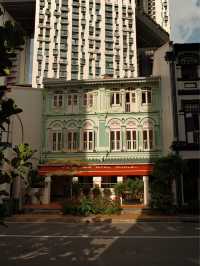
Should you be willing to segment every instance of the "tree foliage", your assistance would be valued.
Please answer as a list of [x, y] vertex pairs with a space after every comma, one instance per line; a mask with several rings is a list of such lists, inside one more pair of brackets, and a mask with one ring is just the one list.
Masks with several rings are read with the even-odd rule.
[[[24, 34], [23, 32], [17, 24], [10, 21], [5, 21], [5, 22], [0, 28], [0, 76], [5, 76], [10, 74], [10, 70], [12, 66], [12, 59], [15, 58], [16, 54], [16, 50], [21, 50], [25, 42], [24, 39]], [[4, 15], [3, 14], [2, 10], [0, 8], [0, 16]]]
[[151, 207], [154, 208], [159, 209], [163, 211], [168, 211], [168, 212], [172, 210], [174, 205], [174, 196], [172, 192], [172, 184], [173, 180], [176, 180], [177, 185], [180, 179], [182, 174], [186, 171], [186, 168], [183, 161], [179, 156], [172, 154], [169, 155], [161, 158], [159, 158], [155, 163], [152, 175], [153, 176], [153, 180], [151, 183]]

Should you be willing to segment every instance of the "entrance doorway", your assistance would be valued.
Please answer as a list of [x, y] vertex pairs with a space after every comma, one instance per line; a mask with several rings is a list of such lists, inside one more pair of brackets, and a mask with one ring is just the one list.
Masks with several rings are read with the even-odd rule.
[[123, 193], [122, 198], [122, 203], [125, 204], [132, 205], [143, 204], [144, 202], [144, 184], [141, 176], [126, 176], [125, 178], [124, 176], [123, 182], [127, 184], [127, 190]]
[[51, 187], [51, 202], [61, 202], [65, 199], [67, 199], [71, 197], [71, 177], [67, 176], [52, 176]]

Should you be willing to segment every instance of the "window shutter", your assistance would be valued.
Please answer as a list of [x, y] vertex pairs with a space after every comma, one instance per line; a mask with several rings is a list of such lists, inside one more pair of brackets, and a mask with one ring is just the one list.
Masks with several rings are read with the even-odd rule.
[[96, 148], [96, 133], [97, 132], [93, 131], [93, 150], [97, 149]]
[[193, 117], [191, 113], [187, 113], [189, 114], [186, 114], [186, 131], [189, 132], [194, 130], [194, 124]]
[[114, 94], [113, 92], [110, 96], [110, 105], [112, 106], [114, 103]]
[[146, 103], [146, 97], [144, 96], [146, 96], [145, 92], [142, 92], [142, 104]]

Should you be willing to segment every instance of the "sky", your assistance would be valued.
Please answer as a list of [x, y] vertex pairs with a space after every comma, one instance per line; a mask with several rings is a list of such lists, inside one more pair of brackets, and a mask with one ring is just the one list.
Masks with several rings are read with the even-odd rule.
[[171, 36], [171, 40], [175, 43], [186, 43], [199, 42], [200, 44], [200, 0], [169, 0], [170, 2], [170, 10]]

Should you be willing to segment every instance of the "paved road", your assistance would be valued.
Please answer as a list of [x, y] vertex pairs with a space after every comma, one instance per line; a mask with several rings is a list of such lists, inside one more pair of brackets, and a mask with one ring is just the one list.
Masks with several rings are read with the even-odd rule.
[[200, 225], [196, 223], [161, 223], [142, 222], [133, 224], [112, 224], [108, 223], [90, 224], [41, 223], [8, 223], [8, 228], [0, 227], [0, 265], [5, 266], [19, 266], [27, 265], [31, 266], [40, 265], [53, 266], [51, 265], [62, 266], [69, 266], [74, 265], [89, 266], [93, 265], [102, 266], [174, 266], [195, 266], [200, 265]]

